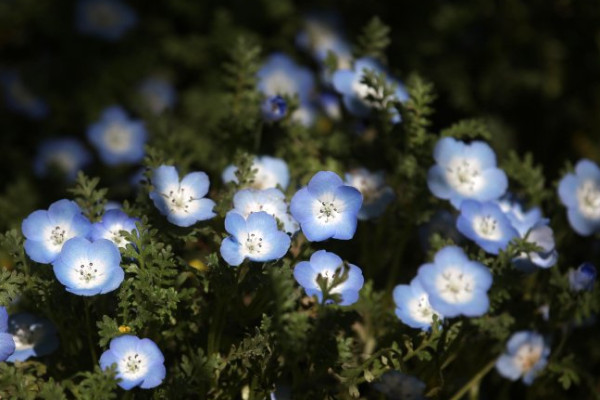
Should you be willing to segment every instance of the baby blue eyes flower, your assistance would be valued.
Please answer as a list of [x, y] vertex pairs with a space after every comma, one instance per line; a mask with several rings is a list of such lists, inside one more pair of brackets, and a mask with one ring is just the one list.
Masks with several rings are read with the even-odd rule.
[[77, 5], [76, 14], [76, 21], [77, 29], [82, 33], [87, 34], [111, 41], [116, 41], [129, 30], [136, 25], [138, 19], [137, 15], [131, 7], [119, 0], [80, 0]]
[[135, 224], [137, 219], [129, 217], [128, 215], [119, 209], [112, 209], [105, 212], [100, 222], [93, 224], [90, 235], [90, 239], [93, 241], [100, 239], [106, 239], [112, 241], [117, 247], [122, 248], [126, 247], [127, 242], [120, 232], [123, 231], [131, 232], [137, 229]]
[[177, 170], [172, 166], [161, 165], [153, 171], [152, 183], [155, 189], [149, 194], [155, 205], [162, 214], [167, 216], [167, 220], [175, 225], [182, 227], [188, 227], [199, 221], [203, 221], [212, 218], [216, 215], [213, 211], [215, 205], [214, 201], [204, 197], [208, 193], [209, 187], [209, 177], [203, 172], [194, 172], [187, 174], [180, 182]]
[[63, 174], [66, 179], [70, 181], [74, 180], [78, 172], [91, 163], [92, 157], [88, 151], [78, 140], [70, 138], [63, 138], [49, 140], [42, 142], [38, 148], [38, 153], [34, 161], [34, 171], [37, 176], [42, 177], [46, 176], [54, 169]]
[[48, 105], [41, 99], [35, 96], [25, 85], [21, 79], [20, 75], [15, 71], [10, 70], [0, 73], [0, 83], [2, 87], [7, 108], [16, 113], [35, 119], [40, 119], [45, 118], [49, 113]]
[[52, 353], [58, 346], [59, 342], [56, 329], [50, 320], [44, 318], [35, 316], [28, 313], [25, 312], [16, 314], [10, 316], [8, 322], [8, 332], [11, 334], [15, 344], [15, 352], [5, 361], [9, 362], [24, 361], [31, 357], [40, 357]]
[[358, 215], [358, 220], [366, 220], [376, 218], [382, 215], [388, 205], [393, 201], [395, 197], [393, 189], [385, 184], [383, 172], [378, 172], [372, 173], [364, 168], [360, 168], [349, 172], [345, 175], [346, 183], [354, 187], [360, 191], [363, 197], [363, 203]]
[[374, 388], [385, 395], [388, 400], [425, 400], [424, 392], [426, 388], [425, 383], [413, 376], [405, 374], [399, 371], [395, 370], [384, 373], [379, 382], [374, 383]]
[[157, 77], [149, 77], [140, 84], [139, 88], [139, 92], [143, 100], [147, 107], [153, 114], [158, 115], [168, 109], [173, 108], [177, 100], [177, 95], [175, 89], [172, 84], [163, 78]]
[[299, 225], [288, 212], [288, 207], [285, 201], [285, 196], [279, 189], [266, 189], [262, 190], [244, 189], [237, 192], [234, 196], [233, 200], [234, 208], [232, 211], [236, 212], [246, 218], [252, 213], [263, 211], [274, 217], [282, 223], [284, 229], [288, 234], [292, 235], [299, 230]]
[[581, 291], [590, 291], [593, 289], [594, 283], [597, 277], [597, 271], [594, 265], [589, 262], [585, 262], [576, 269], [570, 269], [568, 273], [568, 277], [571, 290], [576, 292]]
[[91, 228], [91, 223], [83, 216], [79, 207], [75, 202], [64, 199], [51, 204], [48, 210], [38, 210], [29, 215], [22, 223], [22, 232], [26, 239], [24, 245], [25, 250], [28, 256], [34, 261], [41, 263], [52, 263], [58, 256], [65, 242], [74, 237], [83, 237], [87, 236]]
[[496, 368], [499, 374], [513, 382], [521, 378], [526, 385], [530, 385], [540, 371], [544, 369], [547, 364], [550, 352], [550, 348], [546, 345], [541, 335], [531, 331], [520, 331], [513, 334], [509, 340], [506, 347], [506, 352], [500, 356], [496, 363]]
[[[289, 183], [289, 171], [286, 162], [281, 159], [268, 156], [263, 156], [254, 158], [252, 167], [255, 171], [254, 179], [248, 186], [255, 189], [264, 189], [275, 188], [279, 186], [284, 190], [286, 189]], [[237, 170], [236, 166], [230, 165], [223, 171], [222, 178], [225, 183], [232, 182], [239, 183], [235, 174]]]
[[253, 212], [246, 218], [234, 211], [227, 212], [225, 220], [225, 229], [231, 235], [223, 240], [220, 249], [221, 256], [230, 266], [239, 266], [247, 257], [250, 261], [259, 262], [263, 262], [275, 260], [282, 258], [287, 252], [290, 246], [291, 241], [289, 236], [285, 233], [278, 230], [277, 223], [274, 217], [264, 212]]
[[298, 95], [301, 105], [309, 101], [315, 86], [314, 79], [310, 69], [298, 66], [292, 59], [285, 55], [277, 53], [270, 56], [262, 67], [258, 72], [258, 89], [267, 96], [291, 96]]
[[499, 206], [492, 202], [482, 203], [471, 200], [466, 200], [461, 203], [460, 214], [457, 220], [457, 229], [464, 235], [475, 242], [488, 253], [493, 254], [498, 254], [500, 250], [506, 250], [509, 242], [518, 236], [518, 232], [513, 228], [509, 220], [502, 211]]
[[321, 241], [331, 238], [343, 240], [348, 240], [353, 237], [356, 229], [358, 213], [362, 205], [362, 196], [356, 188], [346, 185], [338, 175], [330, 171], [321, 171], [313, 176], [308, 185], [296, 192], [291, 201], [290, 208], [292, 216], [298, 221], [304, 234], [309, 241]]
[[396, 286], [393, 292], [393, 298], [396, 305], [396, 314], [399, 319], [407, 325], [413, 328], [425, 330], [430, 329], [435, 314], [439, 320], [443, 319], [442, 315], [435, 310], [433, 308], [429, 302], [429, 296], [417, 279], [413, 279], [409, 285], [400, 285]]
[[124, 110], [119, 106], [111, 106], [104, 110], [99, 121], [90, 125], [87, 130], [87, 136], [92, 145], [98, 150], [101, 160], [108, 165], [114, 165], [140, 162], [144, 156], [144, 146], [147, 140], [147, 133], [142, 121], [130, 119]]
[[567, 214], [570, 225], [579, 235], [587, 236], [600, 231], [600, 169], [596, 164], [589, 160], [584, 159], [579, 161], [575, 168], [575, 173], [570, 173], [563, 177], [559, 184], [558, 193], [561, 201], [567, 208]]
[[[312, 254], [310, 261], [303, 261], [297, 264], [294, 269], [294, 276], [296, 280], [305, 290], [308, 296], [316, 296], [321, 303], [323, 299], [323, 288], [319, 282], [319, 278], [326, 280], [326, 284], [329, 290], [329, 294], [336, 294], [340, 296], [340, 300], [339, 305], [345, 306], [355, 303], [359, 297], [359, 292], [365, 282], [360, 268], [352, 264], [346, 264], [347, 268], [347, 276], [346, 280], [330, 288], [336, 278], [340, 278], [344, 273], [344, 263], [340, 257], [333, 253], [324, 250], [320, 250]], [[327, 302], [334, 302], [331, 299]]]
[[496, 158], [492, 149], [484, 142], [476, 141], [468, 144], [449, 137], [445, 137], [439, 140], [436, 145], [433, 154], [436, 164], [429, 169], [428, 176], [428, 186], [431, 192], [438, 198], [449, 200], [455, 208], [460, 208], [461, 202], [467, 199], [477, 200], [481, 202], [499, 199], [505, 193], [508, 183], [506, 174], [496, 166]]
[[8, 313], [4, 307], [0, 307], [0, 362], [6, 361], [15, 351], [15, 343], [12, 334], [8, 333]]
[[272, 122], [278, 121], [285, 117], [287, 110], [287, 104], [284, 98], [278, 95], [268, 97], [262, 104], [261, 108], [262, 114], [265, 120]]
[[460, 315], [471, 317], [481, 316], [486, 313], [489, 307], [489, 301], [487, 293], [492, 283], [492, 275], [486, 267], [478, 262], [469, 260], [463, 250], [455, 246], [447, 246], [436, 253], [433, 263], [424, 264], [419, 268], [417, 278], [429, 296], [429, 302], [434, 309], [445, 317], [454, 317]]
[[160, 385], [166, 376], [166, 369], [164, 365], [164, 356], [156, 344], [152, 340], [147, 338], [141, 339], [135, 336], [129, 335], [124, 335], [112, 339], [109, 345], [109, 349], [102, 354], [99, 361], [100, 367], [104, 370], [115, 364], [117, 373], [116, 377], [121, 380], [118, 384], [122, 389], [129, 390], [138, 386], [143, 389], [148, 389], [156, 387]]
[[124, 272], [120, 265], [121, 255], [115, 244], [105, 239], [98, 239], [94, 243], [84, 238], [73, 238], [66, 242], [59, 256], [53, 263], [53, 268], [56, 278], [65, 286], [67, 291], [77, 295], [86, 296], [108, 293], [118, 288], [124, 278]]
[[[362, 58], [355, 61], [353, 69], [341, 69], [335, 72], [333, 76], [333, 84], [336, 91], [343, 95], [343, 101], [345, 106], [353, 115], [364, 118], [369, 116], [373, 108], [380, 106], [380, 104], [372, 102], [368, 97], [371, 95], [377, 95], [374, 89], [361, 82], [367, 70], [373, 71], [377, 73], [387, 73], [383, 68], [376, 60], [369, 58]], [[407, 101], [408, 95], [404, 88], [399, 81], [387, 76], [387, 83], [394, 85], [396, 88], [396, 92], [385, 101]], [[392, 122], [400, 122], [399, 115], [396, 115]]]

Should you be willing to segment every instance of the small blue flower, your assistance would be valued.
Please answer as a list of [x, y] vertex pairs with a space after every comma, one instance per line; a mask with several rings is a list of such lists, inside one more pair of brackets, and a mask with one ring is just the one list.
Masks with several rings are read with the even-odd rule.
[[433, 263], [425, 264], [419, 268], [417, 277], [428, 295], [431, 306], [445, 317], [454, 317], [461, 315], [472, 317], [480, 316], [486, 313], [489, 307], [489, 301], [487, 293], [492, 283], [492, 275], [486, 267], [478, 262], [469, 260], [461, 248], [454, 246], [447, 246], [437, 252]]
[[265, 212], [253, 212], [246, 219], [235, 211], [231, 211], [227, 213], [225, 220], [225, 229], [231, 235], [224, 239], [221, 244], [220, 251], [222, 257], [230, 266], [239, 266], [247, 257], [250, 261], [259, 262], [263, 262], [275, 260], [282, 258], [287, 252], [290, 246], [291, 241], [289, 236], [285, 233], [278, 230], [277, 223], [274, 217]]
[[575, 168], [575, 173], [570, 173], [563, 177], [559, 184], [558, 193], [561, 201], [567, 208], [567, 214], [570, 225], [579, 235], [587, 236], [600, 231], [600, 168], [593, 162], [584, 158], [578, 162]]
[[[338, 277], [342, 275], [344, 264], [341, 258], [335, 254], [324, 250], [319, 250], [311, 255], [310, 261], [303, 261], [298, 263], [294, 268], [294, 276], [296, 280], [305, 290], [308, 296], [317, 296], [319, 302], [323, 301], [323, 295], [321, 287], [318, 282], [319, 275], [328, 281], [328, 286], [337, 274]], [[347, 264], [348, 270], [347, 279], [330, 289], [330, 294], [339, 294], [341, 298], [339, 305], [345, 306], [355, 303], [359, 297], [359, 291], [363, 287], [364, 281], [361, 269], [355, 265], [351, 264]]]
[[276, 53], [270, 56], [258, 72], [258, 90], [267, 96], [291, 96], [298, 95], [301, 104], [308, 103], [315, 86], [313, 74], [308, 68], [300, 67], [290, 58], [284, 54]]
[[299, 225], [288, 212], [288, 207], [285, 201], [285, 195], [278, 189], [271, 188], [262, 190], [248, 189], [244, 189], [237, 192], [234, 196], [233, 200], [234, 208], [232, 211], [236, 212], [246, 218], [252, 213], [263, 211], [274, 217], [282, 223], [284, 229], [288, 234], [292, 235], [299, 230]]
[[131, 232], [136, 230], [136, 223], [138, 219], [129, 217], [126, 213], [118, 209], [113, 209], [105, 212], [100, 222], [94, 223], [90, 234], [90, 238], [93, 242], [99, 239], [106, 239], [112, 241], [118, 248], [125, 248], [128, 243], [120, 232], [123, 231]]
[[570, 269], [568, 275], [570, 287], [572, 291], [592, 291], [597, 275], [597, 271], [595, 267], [591, 262], [585, 262], [576, 269]]
[[459, 208], [462, 201], [466, 199], [471, 199], [483, 202], [499, 199], [505, 192], [508, 184], [507, 176], [502, 170], [496, 167], [496, 158], [492, 149], [485, 142], [475, 141], [468, 144], [446, 136], [438, 141], [434, 150], [435, 165], [431, 167], [428, 173], [428, 186], [431, 192], [438, 198], [449, 200], [455, 208]]
[[213, 211], [215, 204], [213, 200], [204, 197], [208, 192], [210, 183], [207, 175], [203, 172], [193, 172], [186, 175], [180, 182], [177, 170], [172, 166], [161, 165], [153, 171], [152, 183], [155, 189], [149, 194], [155, 205], [162, 214], [167, 216], [167, 220], [175, 225], [182, 227], [188, 227], [199, 221], [207, 220], [212, 218], [216, 215]]
[[413, 376], [405, 374], [399, 371], [395, 370], [393, 371], [389, 371], [382, 375], [379, 382], [374, 383], [374, 388], [385, 395], [390, 400], [402, 400], [406, 399], [415, 400], [425, 400], [424, 392], [426, 388], [425, 383]]
[[312, 13], [305, 18], [303, 28], [296, 36], [296, 44], [302, 49], [311, 53], [316, 60], [323, 63], [327, 56], [328, 52], [332, 52], [338, 57], [338, 63], [340, 67], [346, 67], [350, 65], [350, 61], [352, 56], [351, 47], [341, 31], [341, 25], [339, 17], [333, 14], [322, 14]]
[[112, 339], [107, 350], [101, 355], [99, 362], [101, 369], [108, 369], [111, 365], [116, 364], [117, 375], [115, 376], [121, 381], [117, 384], [123, 389], [128, 390], [138, 386], [143, 389], [148, 389], [156, 387], [160, 385], [166, 376], [166, 369], [164, 363], [164, 356], [156, 344], [152, 340], [147, 338], [141, 339], [132, 335], [124, 335]]
[[342, 116], [342, 112], [340, 102], [338, 96], [335, 94], [326, 92], [320, 94], [319, 98], [319, 102], [321, 107], [326, 115], [330, 118], [335, 121], [340, 120]]
[[[353, 69], [341, 69], [335, 72], [333, 76], [333, 84], [336, 91], [343, 95], [343, 102], [347, 109], [354, 115], [358, 117], [365, 118], [369, 116], [373, 108], [381, 105], [374, 103], [368, 99], [368, 95], [377, 95], [374, 89], [361, 82], [365, 75], [365, 71], [370, 70], [379, 73], [385, 73], [387, 83], [396, 86], [395, 94], [385, 101], [407, 101], [408, 95], [402, 84], [394, 78], [390, 77], [384, 69], [376, 60], [369, 58], [362, 58], [355, 61]], [[400, 117], [397, 113], [392, 119], [392, 122], [400, 122]]]
[[287, 104], [284, 98], [278, 95], [266, 98], [261, 107], [262, 114], [265, 120], [272, 122], [278, 121], [285, 117], [287, 110]]
[[35, 316], [29, 313], [24, 312], [16, 314], [10, 315], [8, 321], [8, 332], [12, 335], [15, 345], [15, 352], [6, 360], [7, 362], [24, 361], [31, 357], [40, 357], [52, 353], [58, 346], [59, 342], [56, 329], [50, 320], [40, 317]]
[[0, 307], [0, 362], [6, 361], [15, 351], [15, 343], [12, 334], [8, 333], [8, 313], [4, 307]]
[[513, 227], [508, 219], [497, 204], [490, 202], [481, 203], [473, 200], [466, 200], [461, 203], [460, 211], [460, 215], [457, 220], [457, 229], [464, 235], [475, 242], [488, 253], [493, 254], [498, 254], [500, 250], [505, 250], [511, 240], [519, 236], [518, 232]]
[[0, 73], [0, 81], [3, 89], [5, 102], [8, 109], [19, 114], [35, 119], [41, 119], [46, 117], [49, 113], [48, 105], [41, 99], [33, 94], [25, 85], [22, 81], [20, 75], [15, 71], [10, 70]]
[[24, 245], [25, 250], [28, 256], [34, 261], [41, 263], [52, 263], [58, 256], [65, 242], [70, 239], [76, 237], [86, 237], [91, 229], [91, 223], [83, 216], [79, 207], [74, 201], [63, 199], [51, 204], [48, 210], [37, 210], [30, 214], [22, 223], [22, 232], [26, 239]]
[[506, 347], [506, 352], [500, 356], [496, 363], [496, 368], [499, 374], [512, 381], [517, 381], [520, 377], [526, 385], [530, 385], [541, 370], [547, 365], [550, 348], [546, 345], [542, 336], [536, 332], [528, 331], [520, 331], [513, 334], [509, 340]]
[[336, 173], [329, 171], [320, 171], [312, 177], [308, 185], [296, 192], [291, 201], [290, 208], [292, 216], [298, 221], [304, 234], [309, 241], [321, 241], [331, 238], [343, 240], [348, 240], [353, 237], [356, 229], [358, 213], [362, 205], [362, 196], [356, 188], [346, 185]]
[[177, 100], [177, 95], [175, 89], [171, 83], [164, 79], [159, 77], [149, 77], [142, 82], [139, 87], [139, 93], [150, 111], [156, 115], [160, 114], [167, 109], [173, 108]]
[[108, 165], [135, 163], [142, 161], [145, 153], [144, 146], [147, 140], [147, 133], [143, 122], [139, 120], [131, 120], [121, 106], [110, 106], [104, 110], [99, 121], [90, 125], [87, 130], [87, 138], [98, 151], [102, 161]]
[[429, 302], [429, 297], [427, 293], [423, 288], [418, 279], [413, 279], [409, 285], [400, 285], [396, 286], [393, 292], [393, 298], [396, 305], [396, 314], [399, 319], [407, 325], [413, 328], [425, 330], [430, 329], [433, 321], [433, 316], [437, 314], [438, 320], [442, 320], [443, 316], [432, 307]]
[[91, 163], [92, 159], [91, 155], [85, 147], [78, 140], [71, 138], [61, 138], [44, 141], [39, 145], [37, 155], [34, 160], [34, 171], [37, 176], [44, 177], [54, 168], [64, 175], [67, 180], [71, 181], [75, 179], [78, 172]]
[[[289, 171], [286, 162], [281, 159], [268, 156], [255, 157], [251, 168], [256, 171], [252, 182], [248, 186], [255, 189], [264, 189], [275, 188], [279, 186], [284, 190], [286, 189], [289, 183]], [[232, 182], [239, 183], [235, 174], [237, 170], [236, 166], [230, 165], [223, 171], [222, 178], [225, 183]]]
[[122, 37], [125, 33], [137, 24], [138, 18], [134, 10], [126, 4], [118, 0], [79, 0], [76, 10], [76, 23], [78, 31], [82, 33], [87, 34], [111, 41], [115, 41]]
[[89, 296], [111, 292], [119, 287], [124, 278], [124, 272], [120, 265], [121, 256], [117, 246], [109, 240], [101, 239], [91, 242], [84, 238], [73, 238], [66, 242], [59, 256], [53, 263], [53, 270], [56, 277], [66, 288], [66, 290], [76, 295]]
[[534, 207], [524, 212], [522, 204], [518, 201], [513, 199], [512, 195], [508, 195], [497, 201], [498, 205], [510, 221], [512, 225], [518, 232], [520, 237], [524, 238], [527, 234], [529, 230], [537, 224], [541, 223], [548, 224], [549, 220], [543, 217], [541, 209], [538, 207]]
[[363, 197], [363, 203], [358, 215], [358, 220], [365, 220], [377, 218], [383, 214], [387, 206], [393, 201], [395, 197], [393, 189], [385, 184], [384, 175], [383, 171], [372, 173], [363, 167], [349, 172], [345, 176], [347, 184], [354, 187], [360, 191]]

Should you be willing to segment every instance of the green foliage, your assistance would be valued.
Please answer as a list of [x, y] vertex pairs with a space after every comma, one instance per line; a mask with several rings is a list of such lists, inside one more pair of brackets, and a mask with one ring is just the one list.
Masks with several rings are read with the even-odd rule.
[[108, 190], [104, 188], [97, 188], [100, 181], [99, 177], [91, 178], [87, 177], [84, 173], [80, 171], [77, 176], [76, 184], [73, 188], [69, 190], [82, 210], [85, 216], [91, 221], [98, 221], [104, 211], [104, 207], [106, 203], [106, 195]]
[[478, 139], [491, 140], [491, 134], [486, 121], [481, 119], [465, 119], [467, 120], [462, 120], [445, 129], [440, 132], [440, 136], [445, 137], [445, 136], [452, 137], [463, 140], [466, 139]]
[[501, 164], [502, 167], [510, 179], [514, 180], [518, 184], [519, 190], [518, 192], [524, 195], [531, 205], [539, 205], [553, 195], [545, 186], [545, 180], [543, 171], [540, 165], [534, 165], [533, 156], [531, 153], [526, 153], [522, 158], [518, 156], [516, 152], [511, 151], [508, 156], [507, 160]]
[[391, 42], [389, 37], [390, 33], [390, 27], [384, 24], [379, 17], [374, 16], [363, 29], [361, 35], [358, 39], [356, 52], [359, 57], [372, 57], [378, 59], [383, 62], [386, 60], [385, 51]]

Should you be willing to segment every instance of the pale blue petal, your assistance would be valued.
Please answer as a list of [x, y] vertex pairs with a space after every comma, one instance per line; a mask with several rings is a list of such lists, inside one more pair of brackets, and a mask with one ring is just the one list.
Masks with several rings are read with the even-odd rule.
[[438, 165], [434, 165], [429, 169], [428, 173], [427, 182], [429, 189], [435, 197], [442, 199], [450, 199], [451, 197], [456, 195], [454, 190], [448, 185], [443, 167]]
[[229, 265], [234, 266], [239, 266], [243, 262], [244, 258], [241, 252], [241, 246], [236, 240], [231, 237], [227, 237], [222, 241], [220, 249], [220, 253], [223, 258]]
[[296, 280], [303, 288], [307, 289], [311, 289], [320, 290], [316, 282], [316, 278], [317, 274], [313, 269], [311, 262], [303, 261], [295, 265], [293, 273]]
[[177, 170], [174, 166], [161, 165], [161, 166], [153, 170], [152, 182], [157, 192], [164, 192], [173, 185], [179, 185], [179, 178]]
[[583, 217], [577, 209], [569, 208], [567, 214], [569, 222], [574, 231], [583, 236], [588, 236], [594, 233], [600, 226], [600, 221], [596, 222], [590, 220]]
[[559, 184], [558, 191], [559, 196], [561, 201], [565, 206], [570, 207], [577, 207], [578, 203], [576, 195], [578, 186], [578, 181], [577, 177], [573, 174], [568, 174], [563, 177]]
[[308, 190], [313, 196], [317, 197], [325, 193], [333, 192], [335, 188], [344, 184], [342, 179], [335, 173], [330, 171], [319, 171], [313, 176], [307, 186]]
[[157, 365], [153, 365], [148, 372], [144, 377], [142, 382], [140, 388], [144, 389], [148, 389], [153, 388], [161, 384], [164, 379], [166, 375], [166, 369], [163, 363]]
[[246, 221], [243, 216], [235, 212], [230, 212], [227, 213], [225, 220], [225, 227], [226, 231], [235, 237], [239, 237], [247, 232], [247, 225]]
[[203, 197], [208, 193], [210, 182], [207, 174], [203, 172], [193, 172], [186, 175], [182, 180], [180, 186], [192, 188], [194, 197], [199, 198]]
[[53, 262], [59, 254], [59, 252], [53, 250], [46, 246], [45, 242], [31, 240], [27, 239], [24, 243], [24, 248], [27, 255], [34, 261], [39, 263], [48, 264]]
[[50, 225], [50, 221], [47, 210], [37, 210], [32, 213], [26, 218], [22, 221], [22, 231], [25, 238], [30, 239], [36, 241], [42, 241], [48, 239], [44, 235], [44, 228]]
[[290, 211], [292, 215], [300, 224], [305, 221], [311, 220], [315, 218], [313, 214], [313, 204], [317, 201], [315, 197], [310, 193], [306, 187], [304, 187], [296, 192], [294, 196], [292, 197], [290, 205]]
[[502, 354], [498, 359], [495, 365], [497, 370], [499, 374], [508, 379], [512, 381], [516, 381], [520, 377], [522, 372], [520, 368], [516, 364], [514, 358], [508, 355]]

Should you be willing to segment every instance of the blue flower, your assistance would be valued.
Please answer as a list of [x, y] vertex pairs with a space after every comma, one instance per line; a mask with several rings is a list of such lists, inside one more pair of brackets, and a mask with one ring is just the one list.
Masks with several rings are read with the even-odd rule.
[[338, 97], [336, 94], [325, 92], [320, 94], [319, 98], [319, 102], [321, 107], [326, 115], [333, 120], [340, 120], [342, 116], [341, 105]]
[[76, 237], [86, 237], [91, 229], [91, 223], [83, 216], [79, 207], [75, 202], [66, 199], [62, 199], [51, 204], [48, 210], [37, 210], [30, 214], [22, 223], [22, 232], [26, 239], [24, 245], [25, 250], [28, 256], [34, 261], [41, 263], [52, 263], [59, 254], [65, 242], [70, 239]]
[[117, 375], [115, 376], [121, 381], [117, 384], [123, 389], [128, 390], [138, 386], [143, 389], [148, 389], [156, 387], [160, 385], [166, 376], [166, 369], [164, 363], [164, 356], [156, 344], [152, 340], [147, 338], [141, 339], [135, 336], [129, 335], [124, 335], [112, 339], [107, 350], [101, 355], [99, 362], [101, 369], [105, 370], [114, 364], [116, 364]]
[[106, 239], [112, 241], [118, 248], [125, 248], [128, 243], [120, 232], [125, 231], [131, 232], [136, 230], [136, 223], [138, 219], [129, 217], [126, 213], [119, 209], [113, 209], [105, 212], [100, 222], [93, 224], [90, 235], [90, 239], [93, 241], [100, 239]]
[[543, 217], [541, 209], [538, 207], [534, 207], [524, 212], [522, 204], [518, 201], [513, 199], [511, 195], [507, 195], [497, 201], [498, 205], [509, 220], [511, 224], [518, 232], [520, 237], [524, 238], [527, 234], [529, 230], [539, 223], [547, 224], [549, 220]]
[[487, 252], [491, 254], [498, 254], [500, 250], [505, 250], [511, 240], [519, 236], [518, 232], [513, 227], [508, 219], [497, 204], [490, 202], [481, 203], [473, 200], [466, 200], [461, 203], [460, 214], [457, 220], [457, 229], [468, 238], [474, 241]]
[[237, 192], [234, 196], [233, 200], [234, 208], [232, 211], [236, 212], [246, 218], [252, 213], [263, 211], [274, 217], [282, 223], [284, 229], [288, 234], [292, 235], [299, 230], [299, 225], [295, 220], [288, 212], [288, 207], [285, 201], [285, 195], [278, 189], [271, 188], [262, 190], [248, 189], [244, 189]]
[[71, 138], [62, 138], [43, 141], [38, 148], [38, 152], [34, 160], [34, 171], [37, 176], [44, 177], [54, 168], [64, 175], [67, 180], [71, 181], [75, 179], [78, 172], [91, 163], [92, 157], [85, 147], [77, 140]]
[[445, 317], [454, 317], [461, 315], [472, 317], [480, 316], [486, 313], [489, 307], [489, 301], [487, 293], [492, 283], [492, 275], [486, 267], [478, 262], [469, 260], [463, 250], [455, 246], [447, 246], [437, 252], [433, 263], [424, 264], [419, 268], [417, 277], [428, 295], [431, 306]]
[[164, 79], [159, 77], [149, 77], [142, 82], [139, 87], [139, 92], [148, 108], [153, 113], [157, 115], [168, 109], [172, 108], [176, 104], [177, 96], [175, 89], [171, 83]]
[[[385, 102], [394, 101], [407, 101], [408, 95], [402, 84], [394, 78], [390, 77], [381, 65], [376, 60], [369, 58], [362, 58], [355, 61], [353, 69], [341, 69], [335, 72], [333, 76], [333, 84], [336, 91], [343, 95], [343, 102], [347, 109], [354, 115], [358, 117], [364, 118], [369, 116], [373, 108], [381, 106], [368, 99], [368, 95], [377, 95], [374, 89], [361, 82], [367, 69], [379, 73], [385, 73], [387, 83], [395, 86], [396, 88], [394, 95], [389, 97]], [[392, 119], [392, 122], [400, 122], [400, 118], [397, 113]]]
[[521, 378], [526, 385], [530, 385], [541, 370], [544, 369], [548, 361], [547, 359], [551, 349], [546, 345], [542, 336], [535, 332], [529, 331], [520, 331], [513, 334], [509, 340], [506, 347], [506, 352], [500, 356], [496, 363], [496, 368], [499, 374], [510, 380], [515, 381]]
[[312, 177], [308, 185], [296, 192], [291, 201], [290, 208], [292, 216], [298, 221], [304, 234], [309, 241], [321, 241], [331, 238], [343, 240], [348, 240], [353, 237], [356, 229], [358, 213], [362, 205], [362, 196], [356, 188], [345, 185], [338, 175], [330, 171], [320, 171]]
[[186, 175], [180, 182], [177, 170], [172, 166], [161, 165], [153, 171], [152, 183], [155, 189], [150, 193], [150, 197], [162, 215], [166, 215], [169, 222], [181, 227], [188, 227], [199, 221], [203, 221], [212, 218], [216, 215], [213, 211], [215, 205], [214, 201], [204, 197], [208, 192], [210, 183], [207, 175], [203, 172], [193, 172]]
[[431, 167], [428, 173], [428, 186], [431, 192], [438, 198], [449, 200], [455, 208], [459, 208], [462, 201], [466, 199], [471, 199], [483, 202], [498, 199], [505, 193], [508, 183], [506, 175], [502, 170], [496, 167], [496, 158], [494, 152], [486, 143], [477, 141], [467, 144], [449, 137], [439, 139], [435, 147], [433, 156], [437, 164]]
[[289, 236], [285, 233], [278, 230], [277, 223], [274, 217], [265, 212], [253, 212], [246, 219], [235, 211], [231, 211], [227, 213], [225, 220], [225, 229], [231, 235], [224, 239], [221, 244], [220, 251], [222, 257], [230, 266], [239, 266], [247, 257], [250, 261], [259, 262], [263, 262], [270, 261], [282, 258], [287, 252], [290, 246], [291, 241]]
[[4, 307], [0, 307], [0, 362], [6, 361], [15, 351], [15, 343], [12, 334], [8, 333], [8, 313]]
[[[255, 171], [254, 179], [248, 186], [255, 189], [262, 189], [275, 188], [279, 186], [284, 190], [286, 189], [289, 183], [289, 171], [286, 162], [281, 159], [268, 156], [261, 156], [254, 159], [252, 167]], [[235, 173], [237, 170], [236, 166], [230, 165], [223, 171], [222, 178], [225, 183], [232, 182], [239, 183]]]
[[313, 74], [308, 68], [300, 67], [290, 58], [284, 54], [276, 53], [270, 56], [257, 74], [259, 80], [257, 89], [267, 96], [274, 96], [278, 95], [285, 96], [291, 96], [298, 95], [301, 104], [306, 103], [309, 101], [315, 86]]
[[420, 283], [419, 279], [413, 279], [409, 285], [398, 285], [394, 288], [393, 297], [396, 307], [396, 315], [400, 320], [410, 327], [425, 330], [429, 330], [433, 321], [433, 316], [437, 314], [438, 320], [442, 320], [443, 316], [432, 307], [429, 302], [429, 296]]
[[53, 263], [53, 270], [56, 277], [66, 288], [66, 290], [76, 295], [89, 296], [111, 292], [119, 287], [124, 278], [124, 272], [120, 265], [121, 255], [116, 245], [109, 240], [101, 239], [91, 242], [84, 238], [73, 238], [66, 242], [59, 256]]
[[323, 301], [323, 294], [322, 289], [318, 281], [319, 276], [327, 280], [327, 286], [330, 294], [338, 294], [340, 297], [339, 305], [345, 306], [355, 303], [359, 297], [359, 291], [363, 287], [364, 281], [361, 269], [355, 265], [351, 264], [345, 264], [348, 268], [347, 279], [331, 288], [330, 286], [336, 277], [341, 277], [344, 273], [344, 264], [341, 258], [335, 254], [324, 250], [319, 250], [311, 255], [310, 261], [303, 261], [298, 263], [294, 268], [294, 276], [296, 280], [305, 290], [308, 296], [317, 296], [319, 302]]
[[422, 381], [415, 377], [396, 370], [385, 372], [378, 382], [374, 383], [374, 388], [385, 395], [389, 400], [402, 400], [406, 399], [415, 400], [425, 400], [424, 392], [427, 386]]
[[570, 225], [577, 233], [583, 236], [587, 236], [600, 231], [600, 168], [590, 160], [584, 159], [578, 162], [575, 168], [575, 173], [570, 173], [563, 177], [559, 184], [558, 193], [561, 201], [567, 208], [567, 214]]
[[304, 19], [303, 29], [296, 35], [296, 44], [302, 49], [311, 53], [316, 60], [323, 64], [329, 51], [333, 52], [338, 57], [338, 63], [340, 67], [346, 67], [350, 65], [350, 61], [352, 56], [351, 47], [341, 31], [340, 20], [337, 15], [331, 14], [320, 14], [312, 13]]
[[29, 313], [24, 312], [16, 314], [10, 315], [8, 321], [8, 332], [12, 335], [15, 345], [15, 352], [6, 360], [7, 362], [24, 361], [31, 357], [40, 357], [52, 353], [58, 346], [59, 342], [56, 330], [52, 322], [45, 318], [35, 316]]
[[130, 119], [124, 110], [119, 106], [110, 106], [104, 110], [99, 121], [90, 125], [87, 130], [87, 136], [89, 141], [96, 147], [103, 162], [109, 165], [136, 163], [142, 161], [144, 154], [144, 146], [147, 140], [147, 133], [142, 121]]
[[285, 117], [287, 110], [287, 104], [284, 98], [278, 95], [266, 98], [262, 104], [261, 109], [264, 119], [270, 122], [278, 121]]
[[41, 99], [35, 96], [25, 85], [16, 71], [9, 70], [0, 73], [0, 82], [3, 88], [5, 102], [8, 109], [15, 112], [29, 117], [33, 119], [41, 119], [46, 117], [49, 113], [48, 105]]
[[134, 10], [126, 4], [118, 0], [79, 0], [76, 10], [76, 23], [78, 31], [82, 33], [87, 34], [111, 41], [115, 41], [122, 37], [125, 33], [137, 24], [138, 18]]
[[592, 263], [588, 262], [584, 262], [576, 269], [570, 269], [568, 273], [569, 284], [572, 291], [592, 291], [597, 275], [597, 271], [595, 267]]
[[363, 197], [363, 203], [358, 215], [358, 220], [366, 220], [376, 218], [382, 215], [388, 205], [393, 201], [395, 197], [393, 189], [385, 184], [384, 175], [383, 171], [372, 173], [363, 167], [349, 172], [345, 176], [347, 184], [354, 187], [360, 191]]

